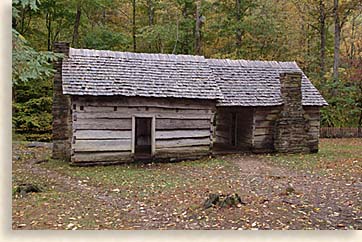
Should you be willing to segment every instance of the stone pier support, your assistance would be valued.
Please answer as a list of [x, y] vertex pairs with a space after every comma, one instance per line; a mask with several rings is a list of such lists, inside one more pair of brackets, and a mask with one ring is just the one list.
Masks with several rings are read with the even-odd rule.
[[[53, 120], [53, 128], [52, 133], [53, 143], [52, 158], [66, 161], [70, 161], [71, 147], [71, 110], [70, 106], [71, 104], [70, 97], [63, 94], [62, 83], [62, 58], [53, 63], [56, 70], [54, 77], [53, 90], [53, 104], [52, 108]], [[53, 46], [53, 52], [65, 54], [63, 58], [67, 58], [69, 55], [69, 43], [61, 42], [56, 42]]]

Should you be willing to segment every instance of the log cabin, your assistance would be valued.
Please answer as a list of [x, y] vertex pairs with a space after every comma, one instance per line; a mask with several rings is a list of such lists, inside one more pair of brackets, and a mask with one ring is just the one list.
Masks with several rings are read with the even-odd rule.
[[55, 63], [53, 107], [53, 158], [69, 161], [74, 165], [102, 165], [115, 164], [140, 160], [164, 160], [171, 161], [193, 159], [214, 154], [220, 154], [244, 152], [266, 152], [305, 153], [318, 151], [320, 119], [320, 108], [328, 104], [295, 62], [285, 62], [209, 59], [202, 56], [135, 53], [100, 50], [77, 49], [71, 48], [66, 42], [56, 42], [53, 49], [64, 56]]

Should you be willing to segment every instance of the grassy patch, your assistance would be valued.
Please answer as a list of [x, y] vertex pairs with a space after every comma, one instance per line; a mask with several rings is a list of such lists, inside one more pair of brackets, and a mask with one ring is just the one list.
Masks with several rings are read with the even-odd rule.
[[183, 178], [169, 174], [167, 169], [157, 169], [151, 165], [129, 165], [107, 166], [81, 167], [69, 166], [69, 164], [64, 162], [52, 160], [41, 165], [44, 167], [55, 170], [67, 175], [88, 181], [95, 185], [107, 185], [113, 187], [151, 187], [161, 189], [173, 188], [182, 182]]
[[279, 154], [267, 155], [262, 157], [275, 163], [298, 169], [301, 169], [311, 171], [316, 171], [320, 173], [332, 172], [337, 173], [353, 173], [362, 174], [362, 139], [321, 139], [319, 152], [314, 154]]
[[[137, 186], [154, 187], [156, 186], [163, 189], [166, 188], [173, 188], [181, 184], [190, 182], [188, 176], [183, 173], [182, 170], [186, 170], [189, 168], [204, 168], [206, 169], [226, 164], [225, 161], [218, 159], [200, 159], [202, 160], [189, 161], [174, 163], [169, 163], [133, 164], [113, 166], [101, 166], [83, 167], [69, 166], [69, 164], [65, 162], [54, 160], [50, 160], [49, 162], [42, 164], [42, 166], [50, 169], [56, 170], [62, 173], [81, 179], [89, 179], [94, 183], [115, 186]], [[175, 174], [175, 171], [181, 171], [181, 172]]]

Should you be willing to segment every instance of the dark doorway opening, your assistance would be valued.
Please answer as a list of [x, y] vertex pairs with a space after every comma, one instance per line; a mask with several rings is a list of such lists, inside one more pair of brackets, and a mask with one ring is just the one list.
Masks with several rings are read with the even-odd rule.
[[150, 158], [152, 154], [152, 139], [151, 135], [152, 131], [152, 118], [140, 118], [136, 117], [135, 120], [135, 154], [136, 158], [140, 159], [145, 158]]
[[252, 148], [253, 134], [254, 112], [253, 108], [235, 107], [219, 107], [217, 111], [215, 133], [215, 142], [213, 146], [213, 150], [214, 154], [224, 154], [241, 152], [249, 152]]

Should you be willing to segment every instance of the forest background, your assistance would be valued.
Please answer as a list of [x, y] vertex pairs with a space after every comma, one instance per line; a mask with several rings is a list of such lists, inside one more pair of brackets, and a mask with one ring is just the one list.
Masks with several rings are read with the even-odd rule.
[[52, 107], [52, 62], [61, 56], [52, 52], [54, 41], [67, 41], [75, 48], [104, 49], [110, 50], [153, 53], [194, 54], [212, 58], [289, 61], [296, 61], [330, 105], [321, 110], [321, 125], [327, 127], [362, 127], [362, 0], [195, 0], [35, 0], [12, 0], [12, 71], [13, 137], [23, 139], [47, 141], [51, 139]]

